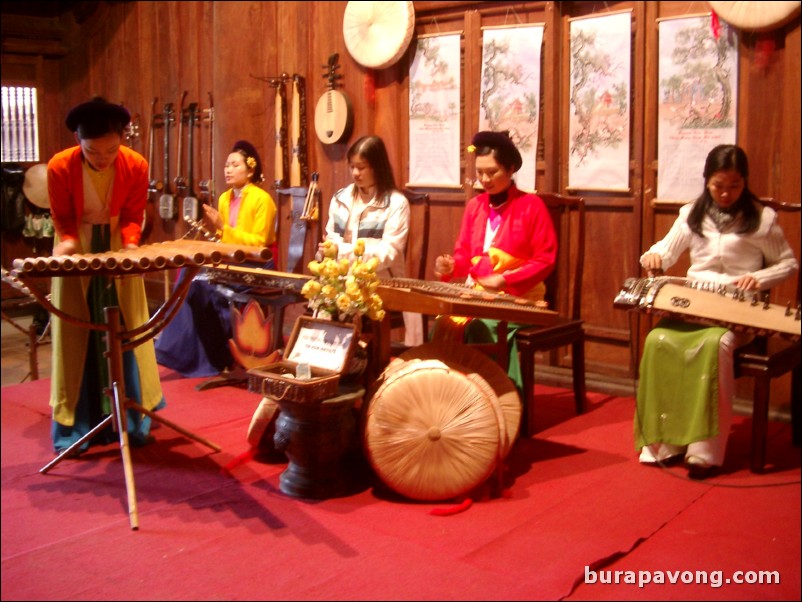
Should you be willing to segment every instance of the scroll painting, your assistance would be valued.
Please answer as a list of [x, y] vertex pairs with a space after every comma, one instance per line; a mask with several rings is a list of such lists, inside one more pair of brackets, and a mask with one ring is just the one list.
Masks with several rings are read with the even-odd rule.
[[479, 130], [507, 131], [523, 157], [523, 166], [515, 175], [515, 183], [521, 190], [536, 191], [535, 177], [538, 141], [541, 51], [543, 35], [543, 24], [535, 24], [514, 27], [488, 28], [483, 29], [483, 42]]
[[626, 11], [597, 17], [574, 19], [570, 21], [570, 95], [568, 188], [590, 190], [629, 190], [631, 61], [631, 12]]
[[460, 45], [461, 33], [418, 38], [414, 60], [410, 68], [409, 121], [409, 175], [410, 185], [460, 187]]
[[721, 22], [716, 36], [711, 25], [711, 14], [659, 21], [659, 72], [657, 201], [683, 204], [696, 198], [704, 188], [703, 168], [706, 156], [715, 145], [736, 143], [738, 64], [738, 42], [734, 29]]

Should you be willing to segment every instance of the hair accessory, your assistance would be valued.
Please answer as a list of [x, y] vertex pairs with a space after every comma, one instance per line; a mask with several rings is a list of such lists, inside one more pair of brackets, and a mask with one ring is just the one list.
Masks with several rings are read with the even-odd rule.
[[256, 169], [255, 168], [257, 164], [256, 160], [252, 157], [247, 157], [246, 162], [249, 168], [254, 169]]
[[468, 153], [474, 153], [476, 149], [476, 147], [472, 144], [471, 144], [466, 149]]

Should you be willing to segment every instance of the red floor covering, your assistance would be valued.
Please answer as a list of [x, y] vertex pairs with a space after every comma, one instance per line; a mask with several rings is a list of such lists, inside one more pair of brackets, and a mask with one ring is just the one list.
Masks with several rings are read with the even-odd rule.
[[[78, 459], [65, 460], [44, 475], [38, 470], [51, 459], [46, 379], [2, 388], [2, 600], [412, 600], [643, 599], [800, 600], [800, 450], [790, 445], [790, 427], [782, 423], [771, 423], [766, 473], [757, 476], [748, 471], [751, 420], [737, 417], [723, 474], [705, 482], [688, 481], [681, 467], [664, 470], [639, 466], [632, 445], [633, 400], [590, 393], [588, 413], [575, 417], [571, 392], [537, 386], [537, 435], [517, 441], [507, 459], [505, 496], [488, 495], [489, 487], [476, 492], [470, 509], [444, 517], [431, 514], [455, 504], [408, 501], [389, 492], [373, 478], [343, 497], [315, 501], [289, 496], [279, 490], [279, 477], [287, 462], [249, 461], [226, 472], [223, 468], [249, 449], [244, 437], [259, 396], [231, 386], [197, 393], [194, 387], [201, 379], [183, 379], [162, 368], [166, 418], [222, 446], [217, 454], [164, 426], [154, 428], [155, 443], [131, 451], [140, 529], [130, 529], [123, 467], [118, 445], [94, 447]], [[756, 578], [759, 571], [777, 571], [779, 584], [736, 584], [736, 570]], [[658, 580], [662, 574], [666, 583], [640, 586], [627, 580]], [[706, 577], [709, 583], [681, 583]]]

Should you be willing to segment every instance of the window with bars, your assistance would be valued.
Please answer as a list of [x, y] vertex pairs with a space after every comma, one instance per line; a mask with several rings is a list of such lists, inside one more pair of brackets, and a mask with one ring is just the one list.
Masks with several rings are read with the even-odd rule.
[[2, 162], [39, 162], [37, 95], [36, 87], [8, 86], [2, 86]]

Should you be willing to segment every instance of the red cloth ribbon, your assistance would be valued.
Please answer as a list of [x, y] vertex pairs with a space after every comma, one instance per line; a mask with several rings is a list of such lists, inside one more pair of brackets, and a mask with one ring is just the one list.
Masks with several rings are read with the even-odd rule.
[[720, 37], [720, 23], [716, 12], [713, 10], [711, 13], [711, 29], [713, 37], [718, 41]]
[[365, 76], [364, 85], [364, 95], [367, 101], [372, 105], [375, 101], [375, 72], [371, 69], [367, 69]]
[[768, 67], [776, 45], [774, 37], [769, 34], [761, 37], [756, 41], [755, 46], [754, 64], [758, 67], [763, 68]]

